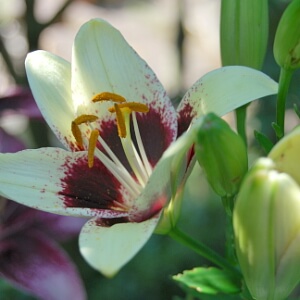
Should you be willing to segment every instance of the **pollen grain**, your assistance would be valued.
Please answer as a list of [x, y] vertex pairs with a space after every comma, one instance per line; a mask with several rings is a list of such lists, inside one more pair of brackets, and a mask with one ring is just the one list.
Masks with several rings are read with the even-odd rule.
[[116, 115], [117, 125], [118, 133], [119, 137], [124, 138], [125, 138], [127, 133], [126, 130], [125, 119], [122, 111], [119, 107], [119, 104], [115, 104], [114, 106]]
[[97, 120], [98, 118], [97, 116], [93, 115], [84, 114], [79, 116], [73, 121], [76, 125], [80, 125], [84, 123], [93, 122]]
[[83, 147], [83, 140], [81, 132], [79, 127], [74, 120], [73, 122], [72, 120], [71, 126], [71, 130], [74, 137], [77, 143], [80, 147]]
[[108, 92], [104, 92], [97, 94], [92, 98], [92, 102], [93, 102], [110, 101], [118, 103], [126, 102], [126, 99], [122, 96], [114, 93]]

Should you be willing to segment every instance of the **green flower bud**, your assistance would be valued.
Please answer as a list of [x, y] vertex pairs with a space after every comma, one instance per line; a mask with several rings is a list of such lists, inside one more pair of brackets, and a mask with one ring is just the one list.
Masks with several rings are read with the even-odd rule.
[[242, 65], [258, 69], [261, 69], [267, 48], [268, 32], [268, 0], [254, 0], [248, 1], [226, 0], [222, 0], [221, 5], [221, 19], [220, 34], [222, 65]]
[[260, 300], [270, 299], [275, 300], [283, 300], [287, 297], [298, 283], [300, 279], [300, 200], [300, 187], [288, 174], [277, 172], [275, 163], [269, 158], [260, 158], [247, 175], [241, 186], [236, 202], [233, 214], [233, 222], [236, 245], [236, 251], [239, 263], [247, 286], [253, 298]]
[[196, 144], [195, 145], [196, 156], [200, 165], [204, 171], [208, 181], [215, 192], [222, 197], [231, 197], [235, 195], [239, 188], [241, 181], [247, 170], [248, 163], [246, 146], [240, 136], [236, 134], [224, 120], [212, 113], [205, 116], [202, 124], [198, 131]]
[[296, 69], [300, 67], [300, 4], [300, 0], [293, 0], [286, 9], [283, 14], [280, 21], [276, 32], [274, 44], [274, 49], [273, 49], [276, 62], [281, 67], [285, 69]]
[[277, 143], [270, 152], [268, 156], [276, 163], [276, 167], [278, 171], [284, 172], [288, 174], [300, 185], [300, 162], [299, 158], [300, 148], [300, 126], [297, 126], [292, 132], [288, 134]]

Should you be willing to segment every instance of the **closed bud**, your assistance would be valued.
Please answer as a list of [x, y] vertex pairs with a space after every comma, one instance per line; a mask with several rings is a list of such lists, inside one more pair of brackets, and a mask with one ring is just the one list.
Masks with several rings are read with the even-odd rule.
[[293, 131], [288, 134], [277, 143], [270, 152], [268, 156], [276, 163], [276, 167], [278, 171], [284, 172], [288, 174], [300, 185], [300, 162], [299, 158], [300, 148], [300, 125], [293, 130]]
[[300, 278], [300, 198], [300, 189], [298, 184], [288, 174], [279, 172], [276, 168], [276, 164], [269, 158], [260, 158], [247, 175], [241, 186], [236, 202], [233, 214], [233, 222], [236, 245], [236, 251], [239, 263], [247, 286], [253, 298], [260, 300], [270, 299], [275, 300], [285, 300], [298, 283]]
[[274, 49], [273, 49], [276, 62], [281, 67], [285, 69], [296, 69], [300, 67], [300, 4], [300, 0], [293, 0], [286, 9], [283, 14], [280, 21], [276, 32], [274, 44]]
[[254, 0], [248, 1], [226, 0], [222, 0], [221, 5], [221, 25], [220, 30], [222, 65], [242, 65], [258, 69], [261, 69], [267, 48], [268, 32], [268, 0]]
[[204, 171], [208, 181], [215, 192], [222, 197], [232, 197], [237, 193], [242, 179], [247, 171], [248, 162], [247, 161], [247, 151], [244, 143], [240, 136], [236, 134], [224, 120], [212, 113], [205, 116], [202, 124], [198, 131], [197, 138], [195, 146], [196, 156], [200, 165]]

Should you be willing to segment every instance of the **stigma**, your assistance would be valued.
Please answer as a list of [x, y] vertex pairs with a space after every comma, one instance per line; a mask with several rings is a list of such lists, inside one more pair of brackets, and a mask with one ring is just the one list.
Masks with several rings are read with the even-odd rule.
[[[87, 151], [87, 163], [89, 168], [94, 167], [94, 158], [97, 157], [111, 172], [128, 191], [136, 197], [140, 192], [147, 181], [152, 171], [152, 168], [147, 158], [146, 152], [144, 148], [137, 121], [136, 113], [149, 113], [149, 107], [142, 103], [131, 101], [127, 101], [127, 99], [121, 95], [109, 92], [104, 92], [95, 95], [91, 100], [92, 103], [110, 102], [111, 106], [105, 108], [112, 114], [115, 119], [117, 129], [117, 133], [122, 145], [125, 156], [132, 170], [131, 172], [126, 168], [113, 151], [109, 147], [105, 140], [102, 138], [97, 115], [87, 114], [80, 115], [71, 122], [71, 131], [79, 148]], [[133, 140], [131, 134], [134, 134], [135, 138]]]

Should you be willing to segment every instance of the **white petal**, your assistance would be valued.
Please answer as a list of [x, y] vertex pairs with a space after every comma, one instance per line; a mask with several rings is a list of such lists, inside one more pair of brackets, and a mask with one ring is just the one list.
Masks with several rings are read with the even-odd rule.
[[[86, 153], [82, 152], [77, 152], [73, 153], [57, 148], [43, 148], [35, 150], [26, 150], [11, 154], [0, 154], [0, 194], [4, 197], [33, 208], [58, 214], [85, 217], [103, 217], [110, 218], [127, 216], [127, 214], [120, 211], [116, 212], [108, 208], [86, 207], [81, 206], [76, 193], [71, 190], [66, 193], [65, 189], [67, 185], [66, 178], [71, 167], [80, 163], [83, 158], [86, 165]], [[83, 170], [78, 176], [78, 180], [82, 179], [81, 185], [78, 182], [78, 186], [87, 185], [89, 180], [85, 177], [85, 173]], [[83, 190], [87, 197], [93, 194], [93, 190]], [[81, 194], [80, 198], [86, 198], [82, 193], [82, 188], [79, 187]]]
[[88, 221], [83, 227], [79, 237], [79, 244], [81, 253], [90, 265], [94, 268], [98, 270], [106, 276], [111, 277], [117, 273], [142, 247], [147, 242], [154, 230], [158, 222], [158, 216], [140, 223], [119, 223], [109, 227], [104, 227], [98, 226], [95, 219]]
[[57, 56], [44, 51], [36, 51], [29, 54], [28, 55], [25, 62], [26, 70], [30, 86], [38, 106], [47, 122], [56, 135], [66, 147], [70, 148], [70, 144], [74, 143], [74, 138], [71, 132], [71, 123], [75, 116], [72, 103], [71, 88], [71, 68], [70, 63]]
[[145, 187], [139, 196], [135, 201], [134, 206], [130, 214], [130, 218], [138, 220], [143, 219], [148, 215], [160, 209], [170, 200], [173, 193], [176, 192], [177, 188], [181, 183], [185, 175], [187, 164], [187, 154], [194, 143], [198, 128], [202, 122], [202, 117], [188, 131], [183, 134], [166, 150], [154, 169]]
[[[121, 95], [129, 101], [141, 102], [151, 104], [151, 107], [157, 109], [161, 108], [163, 115], [165, 108], [167, 115], [173, 109], [164, 89], [154, 73], [146, 63], [128, 44], [119, 31], [103, 20], [98, 19], [94, 19], [83, 25], [77, 35], [74, 44], [72, 62], [72, 84], [73, 96], [76, 108], [82, 105], [83, 112], [90, 112], [91, 106], [91, 98], [96, 94], [102, 92], [113, 92]], [[101, 118], [101, 115], [110, 115], [105, 108], [106, 104], [102, 103], [97, 115]], [[169, 116], [173, 119], [175, 125], [174, 113]], [[97, 104], [93, 104], [95, 108]]]
[[178, 108], [178, 111], [185, 110], [187, 106], [192, 108], [192, 115], [195, 117], [211, 112], [213, 112], [219, 115], [223, 115], [253, 100], [269, 95], [276, 94], [278, 89], [278, 84], [262, 72], [247, 67], [237, 66], [231, 66], [227, 67], [223, 67], [208, 73], [200, 79], [188, 90]]

